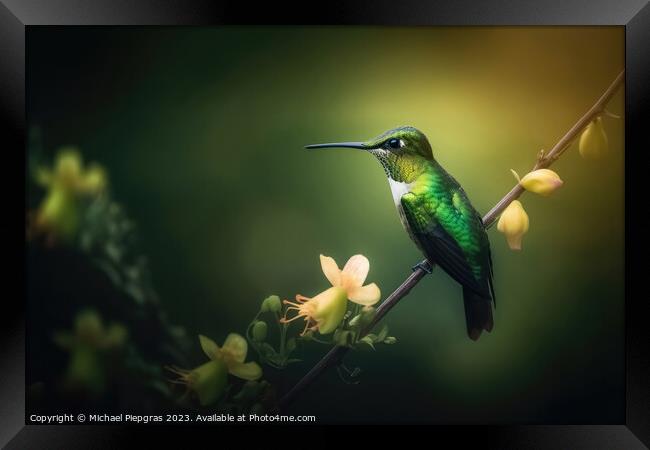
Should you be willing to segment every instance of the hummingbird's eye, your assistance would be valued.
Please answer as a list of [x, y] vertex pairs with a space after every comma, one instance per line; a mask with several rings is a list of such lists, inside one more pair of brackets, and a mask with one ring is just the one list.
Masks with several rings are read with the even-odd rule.
[[404, 146], [404, 142], [403, 141], [399, 139], [393, 138], [388, 141], [388, 146], [391, 148], [396, 149], [400, 148]]

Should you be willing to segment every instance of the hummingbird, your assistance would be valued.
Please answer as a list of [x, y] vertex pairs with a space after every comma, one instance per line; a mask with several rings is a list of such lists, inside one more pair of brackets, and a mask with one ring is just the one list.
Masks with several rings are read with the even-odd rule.
[[411, 126], [405, 126], [392, 129], [366, 142], [344, 142], [306, 145], [306, 149], [349, 148], [368, 152], [377, 158], [385, 171], [400, 220], [411, 239], [427, 259], [413, 268], [420, 267], [430, 273], [433, 265], [437, 265], [462, 286], [467, 333], [472, 340], [477, 340], [483, 331], [491, 331], [493, 327], [492, 303], [495, 303], [492, 260], [489, 240], [481, 216], [473, 206], [463, 188], [435, 159], [429, 141], [421, 131]]

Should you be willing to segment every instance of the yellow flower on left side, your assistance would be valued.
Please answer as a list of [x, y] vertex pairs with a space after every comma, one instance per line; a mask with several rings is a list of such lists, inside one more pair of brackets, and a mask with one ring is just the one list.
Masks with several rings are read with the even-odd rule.
[[36, 175], [36, 182], [46, 188], [48, 192], [37, 210], [34, 224], [37, 230], [50, 232], [65, 239], [71, 238], [75, 235], [79, 221], [79, 199], [99, 194], [105, 189], [107, 182], [105, 171], [99, 165], [90, 165], [84, 169], [81, 156], [75, 148], [64, 148], [57, 155], [53, 169], [45, 168], [38, 168]]
[[122, 325], [116, 322], [106, 326], [100, 315], [95, 310], [89, 309], [78, 313], [74, 320], [74, 326], [72, 331], [58, 331], [54, 333], [53, 340], [56, 345], [70, 354], [64, 381], [65, 387], [74, 390], [81, 390], [93, 395], [101, 394], [106, 389], [108, 372], [106, 365], [108, 361], [106, 357], [108, 353], [120, 350], [124, 345], [128, 337], [128, 330]]
[[[311, 330], [317, 330], [322, 334], [332, 333], [338, 326], [342, 320], [347, 309], [347, 300], [365, 306], [369, 306], [378, 302], [381, 296], [380, 288], [374, 283], [363, 285], [369, 272], [369, 260], [362, 254], [352, 256], [341, 271], [333, 258], [320, 255], [321, 267], [325, 276], [332, 286], [314, 297], [310, 298], [300, 295], [296, 295], [296, 302], [290, 302], [284, 299], [284, 303], [289, 305], [281, 322], [287, 323], [303, 317], [306, 323], [302, 335]], [[285, 315], [290, 311], [296, 311], [298, 315], [288, 320]]]
[[179, 376], [178, 383], [185, 384], [189, 389], [197, 394], [201, 405], [208, 405], [219, 399], [227, 386], [227, 377], [228, 373], [239, 378], [251, 381], [259, 379], [262, 375], [262, 368], [255, 362], [244, 363], [248, 350], [248, 344], [245, 338], [236, 333], [230, 333], [226, 338], [222, 347], [218, 346], [213, 340], [203, 335], [199, 335], [200, 344], [209, 361], [191, 370], [182, 369], [174, 367], [167, 368]]

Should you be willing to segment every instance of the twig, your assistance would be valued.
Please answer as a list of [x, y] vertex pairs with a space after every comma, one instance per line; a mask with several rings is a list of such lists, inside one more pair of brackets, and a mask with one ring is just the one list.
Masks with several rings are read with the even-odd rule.
[[[596, 102], [552, 148], [548, 153], [541, 152], [532, 170], [549, 167], [562, 155], [584, 128], [598, 116], [604, 113], [606, 105], [622, 84], [624, 80], [625, 71], [623, 70]], [[280, 408], [286, 407], [309, 385], [319, 377], [325, 370], [333, 365], [338, 364], [350, 348], [345, 346], [334, 346], [280, 401]], [[377, 308], [374, 318], [364, 329], [361, 333], [361, 338], [369, 333], [376, 324], [403, 298], [407, 295], [410, 291], [428, 272], [421, 267], [417, 267], [401, 285]], [[524, 188], [517, 184], [482, 218], [483, 222], [486, 228], [490, 227], [501, 213], [511, 202], [519, 197], [524, 192]], [[428, 263], [425, 259], [424, 263]]]

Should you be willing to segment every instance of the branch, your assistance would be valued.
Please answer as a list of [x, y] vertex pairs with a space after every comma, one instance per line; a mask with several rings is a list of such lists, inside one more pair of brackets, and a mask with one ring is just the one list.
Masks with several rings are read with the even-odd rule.
[[[598, 116], [604, 113], [606, 105], [622, 84], [624, 80], [625, 71], [623, 69], [597, 101], [552, 148], [548, 153], [540, 152], [537, 161], [534, 166], [533, 170], [549, 167], [562, 155], [584, 128]], [[321, 375], [328, 368], [339, 363], [350, 348], [343, 346], [334, 346], [280, 401], [280, 409], [288, 406], [301, 392]], [[429, 263], [425, 260], [409, 276], [399, 287], [380, 304], [372, 321], [361, 331], [361, 337], [367, 335], [378, 322], [403, 298], [407, 295], [410, 291], [428, 272], [421, 266]], [[491, 227], [501, 213], [511, 202], [519, 197], [524, 192], [524, 188], [517, 184], [482, 218], [485, 228]]]

